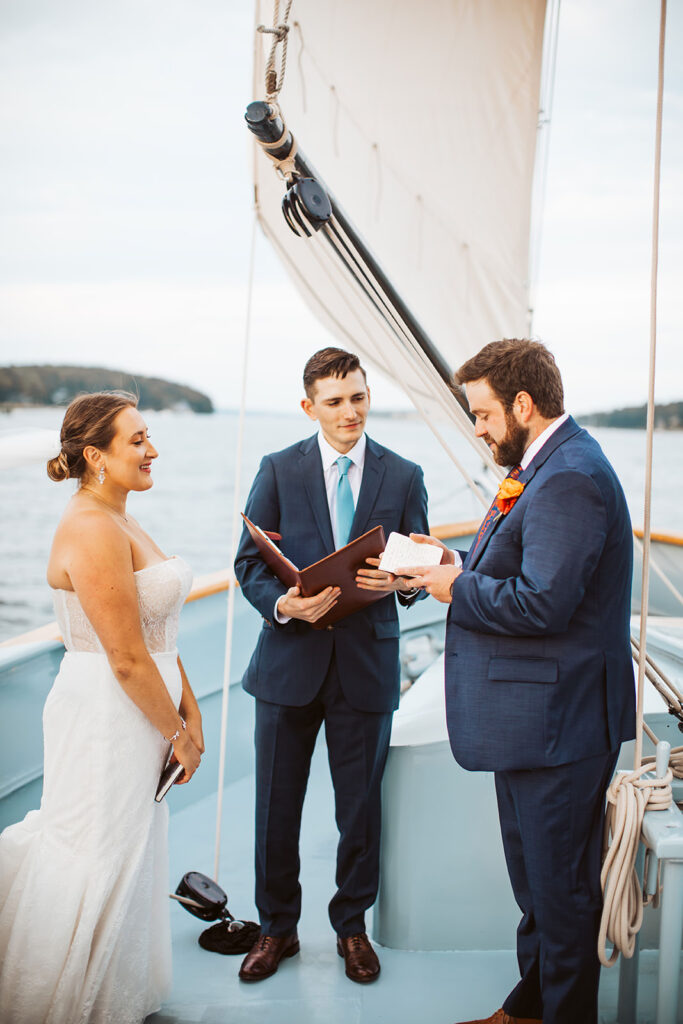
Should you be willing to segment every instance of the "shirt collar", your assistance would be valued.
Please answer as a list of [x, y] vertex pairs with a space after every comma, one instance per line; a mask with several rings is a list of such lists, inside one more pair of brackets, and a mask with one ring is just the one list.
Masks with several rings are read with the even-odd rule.
[[554, 420], [545, 429], [529, 446], [524, 453], [520, 465], [523, 472], [556, 430], [569, 418], [569, 413], [566, 412]]
[[[318, 442], [322, 459], [323, 469], [325, 472], [335, 463], [342, 453], [341, 453], [331, 446], [324, 437], [321, 430], [318, 433]], [[361, 470], [363, 470], [366, 447], [366, 436], [364, 432], [351, 450], [344, 454]]]

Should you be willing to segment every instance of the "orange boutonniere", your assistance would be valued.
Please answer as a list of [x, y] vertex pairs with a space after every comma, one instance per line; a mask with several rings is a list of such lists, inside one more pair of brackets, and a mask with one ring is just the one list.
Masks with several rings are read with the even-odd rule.
[[508, 477], [503, 480], [499, 486], [495, 501], [496, 506], [502, 515], [506, 515], [512, 508], [523, 491], [525, 485], [519, 481]]

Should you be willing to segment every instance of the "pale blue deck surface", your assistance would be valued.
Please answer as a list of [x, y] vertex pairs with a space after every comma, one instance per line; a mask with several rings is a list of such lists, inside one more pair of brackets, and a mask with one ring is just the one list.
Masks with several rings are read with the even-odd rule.
[[[256, 984], [243, 984], [237, 978], [240, 956], [222, 956], [202, 950], [196, 939], [206, 925], [175, 904], [171, 909], [173, 934], [174, 986], [170, 1001], [149, 1020], [149, 1024], [249, 1024], [262, 1021], [271, 1024], [445, 1024], [487, 1015], [499, 1006], [517, 978], [516, 958], [512, 952], [411, 952], [377, 947], [382, 965], [381, 979], [369, 986], [360, 986], [346, 979], [327, 915], [327, 903], [332, 894], [336, 840], [332, 796], [324, 743], [318, 743], [301, 828], [303, 911], [299, 931], [301, 954], [284, 962], [275, 976]], [[253, 775], [233, 780], [225, 789], [220, 883], [229, 894], [229, 906], [233, 914], [254, 920], [252, 854], [253, 832]], [[216, 798], [212, 794], [171, 815], [170, 850], [171, 879], [173, 887], [187, 870], [199, 870], [212, 875]], [[654, 1021], [656, 953], [646, 951], [641, 956], [638, 1024]], [[618, 969], [603, 971], [600, 994], [601, 1024], [613, 1024], [616, 1020]], [[496, 913], [481, 893], [482, 913]], [[416, 871], [429, 871], [429, 864], [416, 865]], [[683, 1007], [678, 1018], [683, 1023]]]

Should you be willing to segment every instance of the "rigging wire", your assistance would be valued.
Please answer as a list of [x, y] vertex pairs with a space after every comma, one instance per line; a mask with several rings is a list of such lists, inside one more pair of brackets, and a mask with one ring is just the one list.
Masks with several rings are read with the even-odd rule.
[[[390, 333], [403, 349], [407, 348], [421, 359], [423, 370], [430, 375], [429, 384], [438, 397], [443, 408], [485, 463], [487, 459], [492, 462], [489, 452], [484, 447], [482, 441], [473, 434], [469, 416], [452, 391], [450, 385], [444, 394], [445, 382], [432, 365], [423, 361], [424, 352], [421, 346], [416, 342], [409, 325], [374, 278], [360, 256], [353, 249], [353, 241], [344, 237], [343, 229], [333, 218], [321, 232], [368, 302], [384, 322]], [[485, 495], [460, 464], [454, 460], [466, 481], [486, 509], [490, 503], [490, 498]], [[411, 397], [430, 426], [434, 429], [414, 393]], [[495, 469], [502, 478], [503, 472], [494, 464]], [[439, 440], [444, 443], [439, 433]]]
[[[326, 234], [326, 238], [359, 290], [361, 296], [380, 320], [391, 335], [403, 347], [407, 346], [419, 357], [423, 354], [412, 340], [409, 331], [401, 326], [393, 312], [387, 310], [385, 303], [366, 274], [359, 267], [360, 275], [349, 260], [345, 258], [331, 236]], [[469, 488], [485, 509], [490, 505], [490, 497], [486, 496], [481, 487], [470, 475], [452, 450], [432, 419], [430, 419], [417, 391], [413, 390], [411, 398], [417, 409], [462, 476]], [[432, 373], [433, 379], [427, 382], [440, 397], [444, 383], [437, 373]], [[457, 414], [456, 403], [448, 403], [446, 410], [452, 420]], [[422, 364], [421, 369], [428, 374], [433, 368], [427, 364]], [[470, 429], [465, 435], [471, 440], [472, 434]], [[462, 430], [456, 418], [454, 423]], [[356, 260], [352, 258], [353, 262], [358, 267]], [[373, 298], [373, 291], [377, 298]]]
[[[607, 809], [603, 846], [604, 860], [601, 875], [603, 906], [598, 944], [598, 955], [603, 966], [613, 966], [620, 952], [628, 959], [635, 953], [636, 936], [642, 922], [643, 906], [642, 889], [636, 863], [645, 810], [667, 809], [671, 802], [672, 768], [668, 767], [663, 777], [644, 776], [652, 771], [652, 759], [644, 760], [642, 754], [644, 724], [643, 711], [643, 694], [647, 663], [646, 646], [649, 582], [651, 527], [650, 523], [655, 391], [659, 211], [666, 18], [666, 0], [661, 0], [655, 144], [650, 305], [650, 342], [647, 421], [640, 635], [637, 642], [638, 664], [636, 731], [633, 772], [617, 772], [607, 791]], [[611, 955], [607, 956], [606, 945], [608, 940], [614, 945]]]
[[659, 222], [663, 101], [666, 18], [667, 5], [666, 0], [661, 1], [658, 79], [653, 198], [650, 321], [650, 340], [646, 442], [643, 544], [643, 558], [641, 592], [641, 610], [639, 648], [637, 721], [636, 744], [634, 754], [634, 768], [638, 768], [642, 760], [643, 697], [648, 608], [649, 604], [649, 572], [651, 541], [651, 507], [655, 390], [658, 264], [659, 250]]
[[[650, 656], [645, 651], [645, 660], [646, 664], [645, 673], [647, 677], [660, 694], [667, 705], [669, 711], [677, 717], [683, 724], [683, 695]], [[631, 642], [635, 659], [641, 650], [639, 643], [632, 635]], [[647, 728], [644, 722], [644, 728]]]
[[[369, 312], [377, 319], [393, 341], [403, 348], [409, 348], [420, 360], [415, 370], [423, 375], [426, 392], [432, 391], [441, 399], [444, 382], [433, 366], [422, 358], [423, 353], [420, 347], [414, 340], [408, 328], [402, 326], [399, 312], [394, 313], [390, 303], [355, 256], [349, 252], [350, 259], [345, 257], [331, 236], [322, 231], [311, 238], [314, 253], [320, 245], [320, 255], [331, 250], [323, 250], [319, 237], [323, 235], [358, 289], [359, 297], [364, 301]], [[484, 507], [488, 507], [490, 500], [484, 493], [480, 484], [472, 479], [434, 423], [420, 400], [421, 390], [415, 386], [410, 394], [413, 403], [474, 494]], [[463, 411], [456, 402], [440, 403], [445, 411], [462, 431], [456, 416]], [[319, 259], [319, 264], [326, 274], [331, 284], [337, 288], [340, 299], [346, 301], [340, 288], [334, 281], [323, 262]], [[471, 441], [475, 441], [470, 431], [466, 435]], [[349, 305], [349, 313], [353, 311]], [[448, 397], [453, 398], [449, 391]]]
[[528, 334], [532, 335], [535, 298], [540, 262], [543, 217], [545, 204], [550, 141], [551, 120], [554, 98], [561, 0], [549, 0], [546, 10], [546, 29], [543, 42], [542, 75], [538, 116], [536, 153], [534, 177], [532, 188], [532, 213], [531, 218], [529, 264], [529, 285]]
[[220, 854], [224, 780], [226, 752], [233, 631], [237, 582], [234, 572], [234, 565], [240, 529], [240, 489], [246, 408], [246, 399], [253, 296], [257, 217], [255, 208], [253, 217], [249, 263], [245, 331], [243, 349], [241, 395], [233, 489], [232, 527], [229, 570], [228, 603], [227, 609], [220, 735], [214, 864], [214, 879], [218, 883]]

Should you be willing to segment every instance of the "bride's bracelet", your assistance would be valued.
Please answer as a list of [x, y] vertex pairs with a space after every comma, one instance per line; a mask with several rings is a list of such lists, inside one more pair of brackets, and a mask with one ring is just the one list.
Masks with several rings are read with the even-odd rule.
[[[179, 727], [172, 736], [168, 738], [164, 737], [166, 741], [172, 744], [180, 737], [181, 733], [181, 729]], [[186, 729], [186, 723], [184, 719], [180, 715], [180, 719], [182, 730], [185, 731]]]

